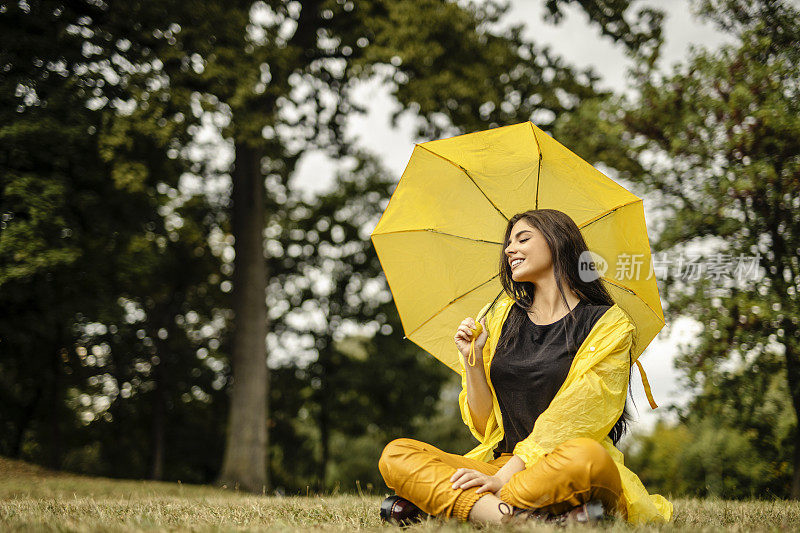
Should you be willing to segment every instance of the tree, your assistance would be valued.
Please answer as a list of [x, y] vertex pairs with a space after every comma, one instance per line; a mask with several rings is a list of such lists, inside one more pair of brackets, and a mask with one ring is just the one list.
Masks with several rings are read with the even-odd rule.
[[[107, 47], [104, 28], [87, 29], [91, 7], [78, 4], [69, 7], [26, 3], [2, 7], [0, 47], [0, 116], [2, 120], [0, 158], [2, 180], [0, 250], [0, 291], [4, 318], [0, 334], [2, 338], [3, 424], [11, 429], [3, 451], [19, 457], [27, 431], [37, 429], [42, 442], [40, 454], [50, 466], [59, 467], [63, 456], [62, 435], [73, 420], [63, 401], [71, 376], [69, 348], [75, 314], [98, 315], [115, 305], [113, 284], [120, 266], [108, 260], [122, 248], [152, 212], [148, 196], [126, 182], [112, 179], [98, 146], [105, 114], [94, 104], [126, 94], [117, 84], [105, 84], [106, 71], [86, 66], [95, 42]], [[139, 62], [139, 48], [134, 46], [119, 54], [128, 61]], [[30, 40], [30, 35], [48, 33], [49, 39]]]
[[[654, 243], [657, 251], [682, 252], [687, 244], [704, 238], [715, 251], [706, 257], [707, 275], [695, 281], [666, 278], [661, 292], [667, 299], [669, 316], [684, 314], [700, 318], [706, 326], [697, 346], [683, 352], [678, 363], [697, 392], [686, 413], [708, 412], [707, 405], [720, 406], [720, 390], [729, 403], [743, 375], [778, 371], [771, 361], [780, 361], [791, 406], [792, 436], [786, 444], [794, 447], [792, 483], [779, 493], [800, 499], [800, 443], [797, 427], [800, 416], [800, 345], [798, 305], [800, 234], [798, 187], [800, 183], [800, 49], [795, 45], [800, 36], [800, 11], [789, 2], [775, 1], [706, 0], [698, 4], [700, 12], [737, 37], [737, 44], [723, 47], [718, 53], [697, 50], [686, 64], [665, 77], [648, 68], [639, 69], [640, 100], [628, 105], [622, 117], [629, 154], [634, 161], [625, 176], [658, 193], [669, 222]], [[759, 429], [758, 409], [729, 414], [739, 430]], [[736, 276], [751, 257], [756, 257], [762, 276]], [[761, 431], [758, 453], [765, 453], [768, 435]]]
[[[217, 267], [215, 260], [197, 259], [208, 250], [208, 232], [217, 221], [205, 222], [209, 207], [198, 198], [177, 207], [173, 197], [181, 174], [191, 167], [179, 150], [187, 144], [194, 118], [179, 88], [167, 92], [156, 56], [169, 42], [175, 29], [166, 26], [160, 11], [169, 5], [130, 5], [137, 22], [130, 25], [131, 13], [93, 2], [30, 2], [1, 6], [2, 116], [2, 232], [0, 236], [0, 304], [7, 314], [0, 326], [2, 381], [2, 452], [68, 468], [88, 462], [81, 449], [107, 454], [112, 433], [94, 432], [98, 426], [143, 437], [133, 440], [128, 462], [102, 466], [102, 457], [93, 459], [92, 468], [110, 474], [162, 477], [171, 405], [196, 383], [180, 380], [187, 374], [186, 353], [193, 361], [199, 344], [186, 337], [192, 328], [178, 328], [173, 319], [194, 306], [202, 314], [204, 300], [197, 292], [214, 291], [205, 280]], [[133, 406], [146, 423], [144, 432], [124, 424], [124, 413]], [[201, 219], [170, 229], [166, 220], [182, 222], [179, 212]], [[142, 319], [131, 320], [120, 299], [142, 313]]]
[[[364, 38], [358, 37], [364, 51], [352, 54], [352, 67], [346, 62], [343, 71], [354, 79], [379, 71], [377, 63], [390, 68], [385, 80], [392, 85], [402, 109], [413, 109], [420, 115], [419, 134], [428, 138], [448, 132], [460, 132], [519, 122], [530, 118], [534, 111], [548, 110], [557, 115], [568, 112], [575, 100], [594, 95], [592, 73], [575, 73], [547, 51], [522, 39], [520, 26], [504, 33], [489, 29], [499, 21], [503, 10], [491, 3], [480, 9], [473, 6], [466, 10], [442, 2], [424, 2], [421, 9], [402, 2], [387, 5], [376, 1], [365, 13], [354, 12], [360, 19]], [[385, 428], [390, 415], [407, 413], [396, 405], [413, 404], [414, 398], [405, 398], [402, 386], [378, 379], [387, 372], [382, 365], [397, 376], [398, 360], [409, 368], [413, 359], [401, 358], [408, 350], [384, 350], [369, 358], [366, 364], [355, 363], [332, 342], [344, 322], [361, 323], [375, 315], [374, 303], [356, 295], [359, 287], [368, 286], [381, 273], [375, 255], [363, 248], [365, 218], [377, 220], [379, 213], [373, 211], [389, 199], [385, 184], [376, 189], [357, 175], [368, 170], [359, 165], [353, 172], [354, 181], [337, 181], [335, 191], [319, 199], [319, 203], [282, 220], [283, 234], [279, 248], [298, 258], [275, 257], [270, 263], [271, 285], [289, 288], [284, 299], [320, 311], [325, 328], [309, 325], [307, 331], [317, 339], [311, 349], [318, 359], [298, 374], [304, 376], [299, 383], [289, 368], [275, 373], [297, 388], [306, 379], [307, 402], [299, 403], [276, 390], [275, 402], [316, 415], [319, 427], [315, 437], [320, 440], [317, 486], [325, 486], [330, 454], [329, 442], [339, 427], [362, 436], [369, 427], [370, 416], [358, 417], [358, 404], [344, 402], [343, 397], [372, 401], [371, 420], [380, 420]], [[659, 16], [649, 10], [641, 16], [652, 22], [647, 34], [627, 44], [635, 50], [657, 37]], [[303, 279], [310, 269], [324, 271], [333, 288], [320, 291]], [[335, 29], [349, 23], [345, 12], [328, 12]], [[273, 332], [281, 333], [295, 329], [287, 326], [282, 315], [274, 317]], [[388, 388], [394, 388], [395, 410], [377, 399], [389, 394]], [[310, 447], [283, 446], [279, 457], [286, 460], [292, 450], [314, 450]], [[626, 9], [615, 9], [605, 22], [622, 21]], [[291, 424], [281, 423], [281, 439], [293, 434]], [[339, 140], [332, 146], [340, 155], [348, 150], [347, 143]], [[347, 98], [347, 75], [340, 87], [339, 102]], [[438, 387], [436, 373], [428, 371], [429, 385]], [[341, 252], [323, 251], [341, 240]], [[280, 460], [281, 470], [297, 462]], [[275, 413], [272, 420], [285, 420], [285, 413]], [[371, 375], [374, 379], [358, 382], [360, 375]], [[433, 404], [417, 411], [424, 417]], [[400, 326], [395, 322], [389, 322], [395, 332]], [[297, 241], [285, 240], [297, 232]], [[622, 34], [636, 33], [629, 26]], [[378, 316], [391, 316], [395, 313], [381, 312]], [[274, 384], [281, 391], [285, 383]], [[283, 212], [295, 211], [287, 205]], [[349, 413], [344, 420], [338, 413]], [[594, 1], [583, 4], [596, 7]]]
[[692, 408], [681, 416], [678, 423], [658, 423], [652, 434], [634, 435], [626, 452], [626, 463], [639, 474], [645, 484], [655, 491], [679, 496], [732, 498], [750, 498], [770, 496], [786, 497], [791, 482], [793, 441], [795, 430], [795, 421], [786, 415], [792, 408], [786, 385], [785, 367], [778, 357], [768, 361], [762, 358], [758, 367], [748, 366], [727, 372], [724, 385], [703, 395], [702, 401], [693, 402]]
[[[362, 109], [349, 95], [355, 82], [376, 75], [394, 86], [394, 94], [404, 109], [416, 110], [420, 117], [420, 131], [432, 136], [454, 128], [472, 129], [527, 119], [537, 110], [550, 110], [555, 116], [574, 105], [574, 100], [593, 95], [593, 73], [575, 73], [554, 56], [521, 38], [521, 28], [496, 29], [504, 9], [493, 2], [460, 4], [438, 0], [361, 2], [317, 0], [300, 3], [275, 1], [209, 4], [186, 13], [174, 59], [197, 64], [198, 80], [174, 71], [174, 85], [185, 83], [200, 93], [213, 95], [231, 119], [225, 133], [234, 145], [232, 220], [236, 251], [234, 294], [233, 371], [228, 438], [220, 480], [259, 492], [268, 482], [265, 471], [267, 378], [263, 340], [268, 327], [264, 302], [269, 272], [264, 269], [261, 230], [269, 215], [270, 198], [263, 200], [262, 179], [272, 174], [288, 180], [299, 157], [307, 149], [323, 149], [335, 154], [343, 154], [342, 130], [347, 114]], [[604, 7], [603, 28], [613, 28], [624, 18], [628, 5], [615, 5], [610, 11]], [[657, 26], [658, 16], [645, 14], [644, 43]], [[601, 2], [585, 1], [582, 6], [599, 6]]]
[[[273, 354], [276, 378], [273, 395], [275, 405], [271, 418], [276, 424], [273, 464], [281, 487], [298, 489], [309, 485], [317, 489], [333, 488], [344, 476], [329, 473], [344, 463], [369, 465], [372, 476], [361, 475], [360, 481], [373, 483], [382, 440], [412, 428], [414, 418], [432, 416], [441, 384], [452, 372], [408, 341], [402, 341], [402, 328], [377, 257], [365, 236], [380, 216], [395, 184], [373, 157], [358, 153], [347, 157], [354, 165], [338, 175], [331, 190], [308, 202], [296, 198], [284, 207], [293, 217], [268, 227], [267, 249], [284, 251], [271, 257], [270, 301], [275, 302], [272, 336], [277, 347], [303, 340], [303, 352], [314, 354], [303, 363], [288, 357], [285, 349]], [[344, 444], [338, 454], [332, 443], [358, 442], [358, 436], [365, 436], [372, 447], [367, 457], [352, 459]], [[306, 440], [298, 425], [314, 437]], [[407, 374], [417, 376], [415, 380], [403, 379]], [[360, 326], [362, 333], [352, 331]]]
[[[2, 299], [14, 319], [3, 324], [4, 374], [3, 426], [11, 429], [3, 445], [18, 455], [26, 434], [32, 446], [46, 443], [54, 467], [65, 463], [60, 443], [64, 435], [81, 436], [75, 399], [101, 393], [100, 378], [110, 371], [143, 385], [135, 400], [115, 403], [107, 414], [117, 422], [153, 414], [150, 436], [152, 454], [140, 461], [154, 478], [164, 473], [168, 405], [193, 382], [173, 379], [195, 371], [188, 360], [198, 345], [192, 328], [172, 325], [193, 305], [209, 320], [214, 304], [189, 297], [220, 283], [201, 279], [214, 261], [198, 261], [182, 280], [176, 257], [189, 264], [187, 252], [211, 226], [195, 221], [202, 229], [181, 236], [187, 241], [173, 246], [163, 213], [183, 171], [201, 172], [180, 155], [205, 111], [226, 115], [230, 124], [223, 130], [234, 152], [230, 217], [235, 244], [231, 394], [228, 443], [220, 480], [259, 492], [267, 482], [265, 463], [268, 384], [264, 340], [269, 327], [265, 302], [270, 263], [265, 260], [263, 230], [273, 219], [287, 226], [293, 221], [274, 189], [292, 192], [288, 182], [300, 157], [309, 149], [325, 149], [333, 156], [348, 153], [349, 143], [341, 136], [347, 115], [362, 109], [350, 94], [357, 81], [375, 76], [390, 84], [402, 108], [418, 113], [420, 133], [427, 137], [518, 122], [543, 109], [555, 117], [572, 109], [577, 101], [595, 95], [593, 72], [575, 72], [549, 51], [521, 38], [521, 27], [500, 28], [504, 8], [494, 3], [351, 1], [267, 2], [131, 2], [121, 5], [83, 1], [57, 3], [25, 2], [3, 7], [0, 55], [2, 94], [3, 233], [0, 242]], [[634, 51], [651, 37], [626, 22], [628, 6], [588, 0], [579, 3], [588, 12], [603, 14], [599, 23], [609, 35], [637, 34], [645, 37], [624, 41]], [[333, 329], [321, 341], [320, 376], [331, 376], [341, 358], [329, 341], [336, 333]], [[105, 367], [85, 364], [77, 350], [105, 341], [113, 352]], [[119, 297], [146, 311], [142, 323], [125, 325]], [[96, 322], [110, 327], [105, 333], [88, 332]], [[180, 287], [173, 295], [164, 289], [167, 281]], [[550, 119], [546, 115], [536, 121], [546, 128]], [[92, 445], [82, 437], [67, 442]], [[331, 398], [319, 392], [315, 401]], [[92, 422], [99, 429], [107, 419]]]

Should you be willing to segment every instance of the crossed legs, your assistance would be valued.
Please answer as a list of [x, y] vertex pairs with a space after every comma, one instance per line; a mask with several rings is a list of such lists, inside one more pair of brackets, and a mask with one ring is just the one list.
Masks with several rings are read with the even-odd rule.
[[517, 507], [558, 514], [594, 499], [600, 499], [608, 512], [625, 512], [618, 469], [602, 445], [591, 439], [579, 438], [562, 443], [532, 466], [514, 475], [496, 496], [489, 493], [476, 494], [477, 487], [465, 489], [453, 489], [450, 479], [457, 468], [470, 468], [492, 476], [511, 458], [508, 454], [488, 462], [479, 461], [443, 451], [429, 444], [411, 439], [397, 439], [386, 445], [379, 462], [379, 469], [387, 485], [400, 496], [409, 500], [429, 514], [445, 518], [454, 517], [465, 522], [470, 518], [482, 521], [493, 521], [499, 518], [499, 511], [494, 512], [500, 500]]

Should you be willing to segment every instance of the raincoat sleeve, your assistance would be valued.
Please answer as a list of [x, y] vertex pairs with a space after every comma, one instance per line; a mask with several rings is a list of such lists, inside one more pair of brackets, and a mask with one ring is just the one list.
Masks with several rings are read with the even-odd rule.
[[537, 419], [530, 435], [516, 445], [514, 451], [529, 467], [561, 443], [574, 438], [587, 437], [600, 442], [604, 440], [624, 410], [629, 378], [629, 355], [634, 327], [630, 322], [625, 321], [606, 335], [593, 341], [590, 346], [582, 347], [580, 361], [577, 355], [566, 380], [548, 407]]
[[[492, 432], [498, 425], [494, 409], [493, 408], [486, 422], [485, 428], [483, 433], [479, 432], [476, 427], [472, 412], [468, 404], [467, 397], [467, 386], [465, 362], [460, 351], [458, 354], [461, 365], [460, 373], [461, 377], [461, 391], [459, 395], [459, 403], [462, 420], [467, 426], [472, 434], [479, 442], [484, 443]], [[484, 370], [488, 373], [487, 359], [489, 350], [489, 340], [483, 348], [483, 354]], [[477, 316], [483, 316], [490, 305], [486, 305]], [[489, 317], [486, 318], [488, 323]]]

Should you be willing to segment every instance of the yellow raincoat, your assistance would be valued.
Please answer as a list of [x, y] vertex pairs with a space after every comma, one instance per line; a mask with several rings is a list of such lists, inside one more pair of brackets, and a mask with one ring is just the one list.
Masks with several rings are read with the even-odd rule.
[[[625, 467], [623, 455], [613, 444], [608, 434], [624, 410], [629, 376], [629, 352], [635, 328], [625, 312], [616, 303], [598, 320], [576, 353], [565, 381], [546, 410], [539, 416], [530, 435], [515, 446], [514, 453], [524, 460], [526, 467], [535, 463], [559, 444], [572, 438], [587, 437], [600, 442], [607, 450], [619, 469], [629, 522], [633, 524], [670, 521], [674, 511], [671, 503], [659, 494], [649, 495], [638, 476]], [[502, 416], [494, 389], [489, 378], [493, 408], [487, 422], [484, 435], [477, 431], [467, 402], [466, 373], [463, 362], [461, 369], [462, 386], [459, 401], [462, 418], [480, 444], [464, 456], [486, 462], [493, 458], [493, 449], [503, 438]], [[503, 295], [485, 319], [489, 336], [483, 351], [483, 358], [486, 376], [490, 376], [489, 368], [505, 321], [514, 301], [507, 295]], [[486, 305], [477, 316], [482, 316], [490, 305]]]

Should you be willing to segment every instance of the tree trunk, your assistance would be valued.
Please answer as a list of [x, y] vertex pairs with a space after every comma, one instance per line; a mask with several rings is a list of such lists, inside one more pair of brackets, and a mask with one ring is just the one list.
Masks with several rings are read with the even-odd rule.
[[264, 188], [260, 166], [261, 158], [257, 150], [237, 140], [235, 144], [235, 167], [232, 174], [233, 188], [232, 228], [235, 241], [235, 258], [233, 278], [233, 308], [234, 314], [232, 356], [232, 384], [226, 443], [222, 469], [218, 482], [229, 487], [255, 492], [265, 490], [268, 483], [266, 459], [268, 438], [267, 425], [268, 373], [266, 363], [266, 334], [267, 330], [266, 299], [267, 273], [263, 242], [263, 231], [265, 216]]
[[[787, 369], [787, 378], [789, 391], [794, 409], [797, 422], [796, 432], [799, 437], [800, 435], [800, 355], [794, 350], [793, 341], [797, 328], [793, 327], [785, 330], [788, 335], [789, 342], [784, 343]], [[790, 495], [791, 499], [800, 500], [800, 439], [796, 438], [794, 446], [793, 473]], [[784, 320], [784, 324], [790, 323], [790, 320]]]
[[323, 374], [322, 378], [323, 382], [321, 393], [320, 410], [320, 418], [319, 422], [320, 432], [321, 456], [318, 474], [319, 482], [319, 488], [322, 492], [326, 489], [327, 475], [327, 468], [330, 453], [329, 448], [330, 433], [329, 428], [329, 419], [327, 395], [325, 382], [327, 375]]
[[153, 392], [153, 411], [151, 431], [151, 464], [149, 478], [153, 480], [162, 480], [164, 463], [165, 447], [166, 391], [166, 381], [164, 373], [165, 356], [164, 352], [159, 351], [159, 357], [163, 359], [156, 365], [154, 375], [156, 384], [156, 388]]
[[[794, 452], [792, 484], [791, 487], [790, 498], [794, 500], [800, 500], [800, 443], [796, 438]], [[798, 427], [797, 432], [800, 436], [800, 427]]]
[[62, 359], [66, 349], [60, 346], [56, 351], [52, 360], [53, 364], [52, 369], [52, 379], [49, 402], [50, 401], [48, 426], [50, 443], [47, 465], [51, 468], [57, 470], [61, 468], [62, 464], [62, 440], [61, 423], [63, 410], [62, 407]]
[[320, 387], [318, 392], [319, 404], [319, 423], [321, 452], [320, 463], [318, 469], [318, 482], [320, 491], [324, 491], [327, 487], [327, 467], [330, 460], [330, 413], [329, 406], [331, 405], [330, 396], [331, 394], [329, 381], [330, 377], [331, 357], [333, 357], [332, 348], [331, 337], [328, 333], [324, 338], [317, 340], [322, 342], [319, 351], [319, 358], [317, 362], [320, 382]]
[[34, 396], [32, 400], [24, 405], [21, 409], [20, 415], [17, 419], [17, 432], [13, 441], [12, 447], [9, 455], [14, 458], [21, 458], [21, 451], [26, 431], [30, 426], [34, 418], [36, 412], [40, 409], [40, 405], [43, 395], [42, 383], [39, 381], [36, 386]]

